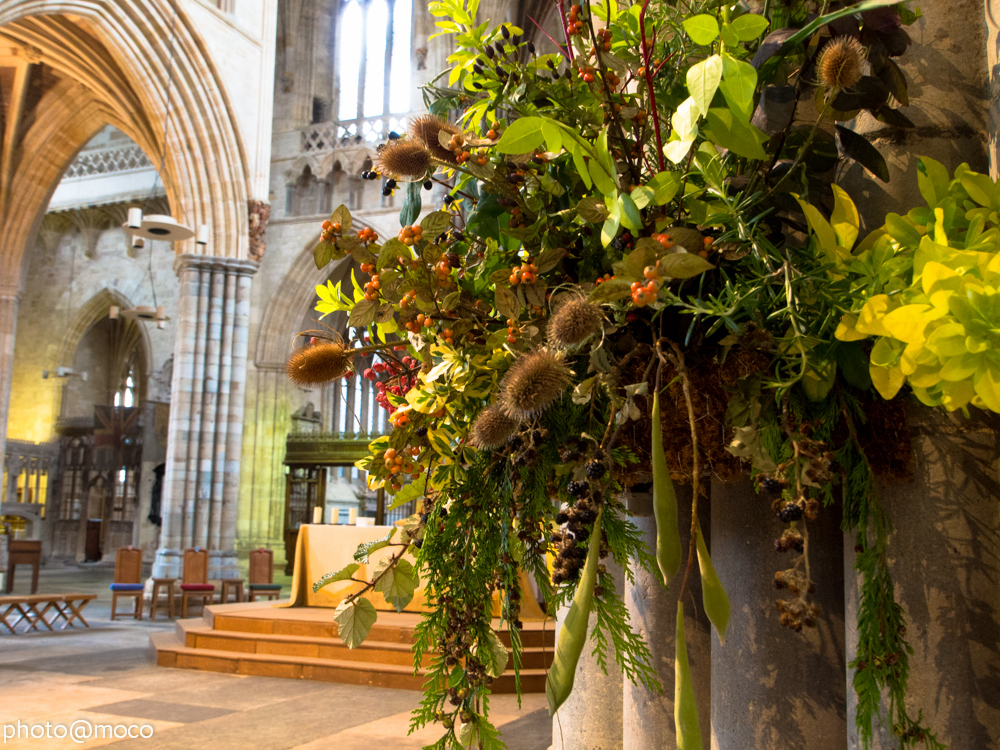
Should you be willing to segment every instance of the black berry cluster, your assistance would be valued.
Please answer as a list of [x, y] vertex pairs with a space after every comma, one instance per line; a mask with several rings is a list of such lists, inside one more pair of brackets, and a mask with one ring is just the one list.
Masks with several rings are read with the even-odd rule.
[[794, 502], [788, 502], [783, 505], [778, 512], [778, 516], [782, 522], [788, 523], [800, 520], [803, 516], [803, 507]]

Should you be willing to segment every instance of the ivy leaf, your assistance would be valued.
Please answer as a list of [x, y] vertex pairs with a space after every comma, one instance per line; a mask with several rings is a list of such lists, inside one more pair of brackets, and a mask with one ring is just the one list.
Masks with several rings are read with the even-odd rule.
[[361, 566], [357, 563], [352, 563], [338, 571], [330, 573], [324, 575], [314, 583], [312, 587], [314, 594], [326, 586], [339, 581], [350, 580], [353, 575]]
[[359, 328], [367, 326], [375, 322], [376, 317], [376, 313], [380, 305], [377, 300], [361, 300], [355, 305], [350, 314], [348, 324], [349, 326]]
[[387, 535], [378, 539], [360, 544], [354, 554], [354, 559], [358, 562], [368, 564], [371, 553], [384, 548], [389, 545], [397, 529], [394, 526]]
[[663, 273], [673, 278], [680, 279], [691, 278], [714, 268], [712, 264], [700, 256], [689, 253], [675, 253], [666, 256], [660, 260], [659, 267]]
[[871, 173], [887, 184], [890, 178], [888, 167], [883, 157], [865, 137], [851, 130], [840, 125], [836, 125], [837, 138], [840, 146], [845, 154], [859, 163]]
[[377, 619], [377, 613], [373, 604], [368, 599], [360, 598], [349, 603], [345, 600], [336, 610], [334, 619], [338, 626], [338, 632], [343, 642], [352, 650], [363, 643]]
[[495, 293], [495, 306], [498, 312], [506, 318], [516, 320], [520, 317], [520, 302], [514, 293], [508, 288], [504, 286], [497, 286]]
[[723, 71], [723, 61], [719, 55], [713, 55], [688, 69], [686, 81], [688, 90], [697, 108], [698, 113], [703, 117], [707, 114], [722, 79]]
[[419, 216], [422, 207], [421, 190], [421, 183], [417, 182], [412, 182], [407, 184], [404, 202], [399, 214], [399, 221], [401, 226], [408, 226], [413, 224]]
[[748, 13], [734, 20], [730, 25], [738, 37], [740, 41], [747, 42], [755, 40], [767, 29], [769, 22], [766, 17], [759, 15]]
[[399, 612], [403, 611], [413, 598], [417, 583], [415, 572], [412, 564], [404, 559], [399, 559], [394, 566], [386, 571], [374, 588], [383, 595], [387, 602]]
[[513, 122], [503, 133], [496, 146], [497, 150], [502, 153], [515, 154], [523, 154], [531, 152], [545, 141], [542, 126], [545, 118], [537, 117], [521, 117]]
[[700, 14], [684, 20], [683, 26], [688, 35], [696, 44], [704, 46], [712, 44], [718, 37], [720, 33], [719, 25], [715, 17], [705, 14]]

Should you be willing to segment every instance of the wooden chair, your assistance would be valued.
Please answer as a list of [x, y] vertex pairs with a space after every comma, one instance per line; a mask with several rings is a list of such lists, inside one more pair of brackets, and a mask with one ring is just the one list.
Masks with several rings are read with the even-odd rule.
[[130, 546], [119, 548], [116, 553], [114, 581], [110, 586], [112, 593], [111, 621], [115, 620], [116, 614], [117, 599], [121, 596], [128, 597], [135, 597], [135, 608], [133, 617], [138, 620], [142, 619], [144, 588], [142, 581], [142, 550]]
[[269, 600], [273, 598], [280, 598], [281, 584], [273, 584], [273, 553], [270, 549], [260, 548], [249, 553], [249, 601], [254, 602], [258, 596], [265, 597]]
[[202, 599], [202, 608], [211, 603], [214, 596], [215, 586], [207, 583], [209, 554], [207, 550], [194, 547], [185, 550], [184, 555], [182, 584], [181, 582], [182, 600], [181, 605], [182, 617], [187, 617], [188, 602], [190, 598]]

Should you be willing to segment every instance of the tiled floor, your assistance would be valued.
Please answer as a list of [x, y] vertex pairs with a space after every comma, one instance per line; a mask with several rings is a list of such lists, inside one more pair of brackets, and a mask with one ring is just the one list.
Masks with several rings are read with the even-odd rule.
[[[439, 739], [441, 728], [427, 727], [408, 736], [410, 712], [418, 703], [420, 693], [324, 683], [168, 669], [155, 666], [148, 642], [149, 633], [174, 626], [170, 621], [120, 619], [109, 622], [111, 569], [72, 570], [43, 570], [39, 592], [91, 592], [100, 595], [84, 612], [91, 629], [12, 636], [0, 634], [0, 733], [16, 732], [21, 722], [21, 738], [0, 739], [0, 747], [32, 749], [106, 747], [186, 750], [190, 748], [277, 750], [297, 748], [345, 750], [417, 750]], [[516, 696], [493, 696], [490, 710], [510, 750], [546, 750], [551, 742], [551, 727], [543, 695], [525, 695], [519, 710]], [[143, 739], [90, 738], [80, 742], [56, 738], [62, 726], [86, 733], [91, 725], [109, 725], [122, 733], [132, 726], [153, 737]], [[20, 571], [15, 593], [27, 592], [28, 576], [21, 580]], [[29, 727], [50, 737], [24, 738]]]

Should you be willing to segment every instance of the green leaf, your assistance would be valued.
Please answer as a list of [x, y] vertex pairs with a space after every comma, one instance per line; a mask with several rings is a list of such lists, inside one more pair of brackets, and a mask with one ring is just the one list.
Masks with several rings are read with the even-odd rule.
[[547, 150], [551, 152], [559, 152], [562, 148], [563, 139], [561, 127], [556, 123], [547, 119], [543, 119], [541, 127]]
[[385, 572], [374, 587], [375, 591], [381, 593], [388, 603], [401, 613], [412, 600], [417, 584], [417, 580], [413, 565], [405, 559], [399, 559], [395, 564]]
[[675, 172], [665, 171], [657, 174], [647, 183], [648, 187], [652, 188], [655, 192], [654, 202], [658, 205], [665, 205], [675, 198], [680, 188], [681, 182], [681, 178], [679, 174]]
[[411, 257], [411, 250], [397, 238], [394, 237], [387, 240], [381, 247], [376, 262], [376, 268], [381, 271], [383, 268], [390, 267], [395, 265], [398, 257]]
[[376, 313], [379, 308], [380, 304], [377, 300], [365, 300], [363, 299], [356, 304], [352, 310], [349, 317], [348, 325], [352, 327], [364, 327], [375, 322]]
[[603, 199], [595, 196], [589, 196], [580, 200], [576, 208], [578, 215], [589, 223], [595, 223], [602, 222], [608, 217], [608, 211], [604, 204]]
[[545, 140], [542, 128], [545, 118], [537, 117], [522, 117], [511, 123], [503, 133], [495, 148], [502, 153], [515, 154], [530, 153], [536, 148], [542, 145]]
[[735, 47], [739, 44], [740, 40], [735, 31], [729, 23], [723, 23], [721, 30], [721, 37], [723, 44], [727, 47], [731, 48]]
[[392, 503], [386, 510], [391, 511], [423, 496], [425, 492], [426, 474], [422, 478], [404, 486], [396, 494]]
[[317, 269], [322, 269], [332, 260], [336, 249], [334, 243], [327, 241], [322, 241], [314, 248], [314, 261]]
[[619, 197], [619, 201], [621, 205], [621, 223], [627, 228], [633, 231], [637, 232], [641, 230], [643, 225], [641, 215], [639, 209], [629, 195], [622, 193]]
[[346, 600], [336, 609], [334, 619], [338, 626], [338, 633], [342, 640], [352, 650], [363, 643], [377, 619], [377, 613], [374, 606], [368, 599], [359, 598], [350, 603]]
[[707, 122], [704, 129], [707, 137], [717, 145], [741, 156], [752, 159], [764, 159], [767, 155], [762, 146], [767, 137], [755, 126], [745, 124], [735, 117], [730, 109], [712, 108], [707, 115]]
[[399, 221], [401, 226], [410, 226], [415, 222], [419, 215], [422, 207], [421, 192], [421, 182], [411, 182], [406, 185], [406, 190], [405, 199], [399, 215]]
[[757, 83], [757, 70], [747, 62], [737, 60], [729, 55], [724, 55], [722, 59], [723, 63], [723, 78], [720, 88], [730, 109], [740, 116], [743, 121], [748, 124], [753, 113], [753, 104], [754, 94]]
[[683, 602], [679, 602], [677, 606], [675, 642], [675, 684], [674, 711], [676, 738], [676, 750], [702, 750], [703, 744], [699, 720], [698, 707], [689, 665], [684, 627]]
[[689, 253], [674, 253], [660, 259], [659, 267], [664, 274], [673, 278], [682, 279], [691, 278], [714, 268], [711, 263], [697, 255]]
[[360, 544], [354, 554], [354, 559], [358, 562], [366, 564], [369, 562], [370, 554], [389, 545], [397, 529], [393, 527], [388, 534], [381, 538]]
[[939, 162], [928, 157], [921, 157], [918, 161], [918, 172], [917, 176], [919, 189], [929, 208], [934, 209], [947, 197], [951, 180], [947, 169]]
[[506, 669], [509, 658], [508, 650], [494, 631], [490, 630], [487, 636], [487, 644], [477, 650], [477, 657], [483, 664], [488, 675], [495, 679], [501, 676]]
[[883, 157], [865, 137], [853, 131], [838, 124], [836, 130], [839, 142], [846, 155], [858, 162], [881, 181], [888, 183], [890, 178], [888, 167]]
[[762, 35], [769, 25], [768, 19], [764, 16], [748, 13], [734, 20], [730, 25], [737, 35], [740, 41], [747, 42], [755, 40]]
[[341, 234], [345, 236], [348, 234], [352, 226], [352, 218], [349, 210], [345, 205], [341, 204], [332, 212], [330, 220], [334, 223], [339, 223], [341, 226]]
[[[617, 189], [616, 183], [602, 165], [595, 159], [591, 159], [588, 164], [588, 169], [594, 185], [605, 196], [615, 193]], [[607, 207], [611, 210], [612, 206], [606, 201]]]
[[631, 295], [630, 282], [623, 279], [611, 279], [595, 286], [588, 298], [592, 303], [599, 303], [610, 302], [626, 298]]
[[584, 183], [585, 187], [589, 190], [593, 187], [593, 182], [590, 176], [587, 164], [581, 145], [574, 138], [564, 141], [564, 147], [571, 153], [576, 171], [580, 176]]
[[725, 645], [726, 634], [731, 612], [731, 605], [727, 594], [715, 570], [707, 549], [700, 526], [700, 522], [696, 521], [696, 543], [698, 559], [702, 582], [702, 600], [706, 615], [715, 628], [721, 645]]
[[521, 306], [517, 297], [508, 287], [502, 286], [497, 286], [495, 293], [495, 306], [498, 312], [506, 318], [516, 320], [520, 317]]
[[452, 216], [449, 212], [443, 211], [437, 211], [425, 216], [420, 225], [429, 240], [433, 241], [435, 237], [451, 227], [452, 223]]
[[353, 575], [361, 566], [357, 563], [352, 563], [338, 571], [330, 573], [324, 575], [314, 583], [312, 587], [314, 594], [326, 586], [339, 581], [350, 580]]
[[545, 249], [534, 261], [539, 273], [546, 273], [554, 269], [566, 254], [566, 250], [559, 247]]
[[837, 185], [832, 185], [835, 201], [834, 208], [831, 216], [830, 223], [835, 231], [838, 244], [849, 251], [853, 247], [859, 234], [860, 220], [856, 206], [845, 191]]
[[720, 32], [719, 25], [715, 17], [705, 14], [701, 14], [683, 20], [683, 26], [689, 37], [698, 45], [706, 46], [714, 43], [719, 36]]
[[712, 101], [719, 87], [723, 73], [723, 61], [719, 55], [713, 55], [688, 69], [686, 81], [688, 90], [701, 116], [705, 116], [708, 112]]

